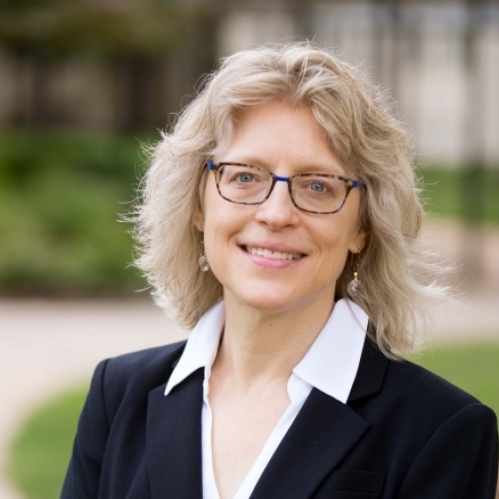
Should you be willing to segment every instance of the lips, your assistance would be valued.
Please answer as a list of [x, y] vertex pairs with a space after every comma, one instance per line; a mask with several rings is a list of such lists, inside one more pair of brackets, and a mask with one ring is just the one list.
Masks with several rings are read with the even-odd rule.
[[268, 248], [249, 246], [243, 246], [243, 249], [247, 252], [253, 255], [276, 260], [297, 260], [305, 256], [301, 253], [292, 253], [274, 250]]

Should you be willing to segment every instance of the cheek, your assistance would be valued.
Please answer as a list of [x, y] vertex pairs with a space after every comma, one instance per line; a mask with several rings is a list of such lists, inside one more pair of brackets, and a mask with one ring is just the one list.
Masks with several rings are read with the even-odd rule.
[[221, 249], [222, 245], [220, 241], [220, 235], [215, 227], [210, 224], [210, 220], [208, 217], [205, 224], [204, 239], [204, 251], [208, 261], [211, 271], [219, 281], [223, 270], [223, 263], [224, 259], [222, 255], [223, 251]]
[[208, 183], [204, 194], [203, 205], [203, 226], [205, 234], [204, 237], [206, 241], [219, 224], [223, 216], [223, 211], [220, 207], [222, 199], [221, 199], [216, 191], [215, 184], [211, 185]]
[[215, 268], [220, 268], [225, 266], [228, 262], [228, 252], [237, 249], [237, 235], [245, 225], [245, 221], [242, 216], [238, 215], [238, 206], [234, 207], [229, 203], [220, 198], [210, 199], [207, 197], [205, 205], [204, 226], [204, 240], [206, 255]]
[[326, 253], [326, 259], [331, 272], [337, 276], [341, 273], [345, 265], [346, 260], [348, 256], [348, 246], [346, 238], [340, 236], [329, 242]]
[[344, 267], [350, 249], [351, 243], [357, 231], [356, 226], [350, 223], [346, 220], [338, 220], [339, 223], [330, 224], [326, 224], [316, 230], [317, 237], [316, 240], [324, 255], [329, 264], [333, 266], [335, 272]]

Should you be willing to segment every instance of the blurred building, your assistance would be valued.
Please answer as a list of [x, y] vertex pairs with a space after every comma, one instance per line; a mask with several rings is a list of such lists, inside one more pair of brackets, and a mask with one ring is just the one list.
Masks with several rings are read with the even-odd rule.
[[[133, 14], [129, 31], [124, 34], [132, 40], [128, 44], [111, 37], [115, 45], [111, 56], [76, 50], [50, 57], [45, 54], [4, 48], [0, 52], [0, 127], [36, 124], [62, 125], [119, 130], [146, 127], [164, 127], [169, 118], [192, 93], [201, 74], [210, 71], [217, 57], [263, 43], [310, 38], [322, 46], [333, 47], [352, 61], [361, 62], [381, 84], [389, 88], [398, 102], [401, 119], [413, 130], [418, 153], [429, 162], [440, 165], [461, 163], [479, 158], [483, 164], [498, 165], [499, 159], [499, 0], [439, 0], [420, 2], [415, 0], [371, 1], [299, 0], [287, 1], [224, 1], [192, 0], [183, 4], [184, 14], [179, 14], [179, 2], [129, 2], [104, 2], [105, 9], [137, 9], [139, 5], [163, 5], [156, 16], [151, 6], [148, 12], [157, 23], [140, 31], [137, 24], [151, 22], [149, 18]], [[168, 28], [174, 31], [169, 42], [163, 36]], [[149, 36], [150, 40], [134, 43], [134, 37]], [[92, 44], [92, 33], [87, 33], [86, 42]], [[178, 21], [169, 18], [173, 13], [180, 16]], [[152, 48], [156, 39], [161, 50]]]

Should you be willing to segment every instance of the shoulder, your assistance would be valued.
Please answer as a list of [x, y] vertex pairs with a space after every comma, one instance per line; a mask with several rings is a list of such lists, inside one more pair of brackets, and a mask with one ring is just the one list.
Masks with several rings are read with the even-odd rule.
[[109, 415], [116, 412], [117, 408], [127, 401], [138, 403], [146, 400], [149, 392], [155, 388], [166, 385], [176, 363], [182, 354], [186, 341], [129, 353], [101, 361], [97, 367], [92, 378], [91, 393], [99, 393], [105, 403]]
[[412, 496], [416, 497], [455, 497], [459, 490], [459, 497], [493, 497], [497, 481], [497, 458], [498, 446], [497, 419], [494, 411], [483, 404], [474, 397], [440, 377], [418, 365], [408, 361], [388, 361], [384, 390], [386, 396], [382, 405], [382, 415], [377, 421], [380, 430], [378, 442], [392, 441], [390, 459], [394, 462], [393, 456], [397, 454], [400, 473], [400, 497]]
[[433, 411], [452, 412], [460, 409], [468, 405], [478, 403], [477, 399], [444, 379], [422, 367], [408, 360], [393, 360], [386, 357], [371, 341], [366, 341], [363, 350], [356, 379], [352, 388], [351, 399], [352, 403], [358, 400], [369, 404], [375, 402], [392, 410], [392, 405], [397, 405], [397, 415], [405, 409], [411, 412], [433, 409]]
[[173, 365], [180, 357], [187, 341], [182, 341], [176, 343], [147, 349], [129, 353], [114, 357], [106, 360], [106, 375], [110, 374], [116, 382], [125, 383], [135, 382], [138, 378], [145, 384], [165, 381], [163, 375], [171, 371]]
[[427, 457], [438, 449], [444, 448], [452, 443], [459, 442], [472, 452], [484, 441], [488, 440], [493, 448], [497, 439], [497, 420], [494, 412], [469, 394], [428, 370], [410, 361], [391, 361], [371, 345], [365, 349], [359, 370], [355, 395], [350, 402], [351, 408], [367, 421], [370, 426], [368, 442], [376, 449], [384, 448], [387, 456], [404, 455], [404, 469], [408, 469], [424, 449], [428, 449]]
[[390, 361], [388, 363], [383, 391], [387, 394], [388, 405], [399, 414], [404, 414], [413, 421], [418, 421], [419, 430], [423, 432], [430, 432], [452, 420], [487, 421], [495, 428], [496, 424], [495, 413], [470, 394], [437, 375], [410, 361]]
[[[401, 427], [408, 422], [418, 425], [420, 435], [426, 432], [430, 433], [458, 413], [467, 414], [477, 417], [479, 413], [490, 420], [494, 419], [494, 412], [480, 403], [475, 397], [426, 369], [412, 362], [405, 360], [396, 361], [386, 358], [371, 342], [366, 342], [349, 403], [365, 416], [369, 420]], [[403, 427], [397, 429], [403, 432]]]
[[397, 393], [402, 394], [418, 402], [426, 404], [434, 404], [438, 402], [438, 406], [453, 406], [457, 409], [470, 404], [479, 403], [477, 399], [471, 395], [448, 381], [417, 364], [407, 360], [395, 361], [388, 361], [387, 373], [385, 382], [387, 387]]

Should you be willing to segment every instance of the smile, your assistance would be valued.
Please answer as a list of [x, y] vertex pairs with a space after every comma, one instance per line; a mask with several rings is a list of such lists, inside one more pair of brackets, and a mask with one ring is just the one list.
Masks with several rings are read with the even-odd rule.
[[295, 254], [280, 252], [262, 248], [254, 247], [244, 246], [245, 251], [253, 255], [278, 260], [295, 260], [299, 259], [304, 255], [301, 253], [295, 253]]

